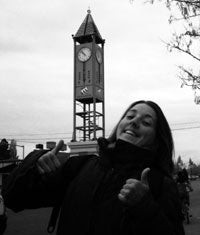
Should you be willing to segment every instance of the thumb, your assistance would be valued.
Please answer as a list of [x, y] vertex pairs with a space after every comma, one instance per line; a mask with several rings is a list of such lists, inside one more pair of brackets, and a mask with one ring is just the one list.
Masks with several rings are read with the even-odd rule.
[[55, 149], [54, 147], [51, 152], [56, 155], [62, 148], [64, 144], [64, 141], [62, 140], [60, 140], [56, 146], [55, 145]]
[[148, 178], [148, 174], [150, 170], [150, 168], [146, 168], [142, 171], [141, 178], [141, 182], [149, 187]]

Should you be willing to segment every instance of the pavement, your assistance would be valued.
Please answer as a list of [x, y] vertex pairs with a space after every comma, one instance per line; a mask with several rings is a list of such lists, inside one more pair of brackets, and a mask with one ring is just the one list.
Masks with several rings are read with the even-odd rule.
[[[44, 208], [40, 209], [30, 210], [25, 210], [21, 212], [17, 213], [17, 214], [8, 209], [7, 213], [8, 215], [8, 223], [7, 228], [4, 234], [5, 235], [36, 235], [34, 234], [41, 235], [48, 235], [47, 230], [46, 230], [50, 216], [51, 212], [51, 208]], [[191, 220], [189, 225], [188, 226], [185, 222], [184, 225], [186, 235], [199, 235], [200, 233], [200, 179], [191, 182], [193, 188], [193, 192], [190, 193], [191, 203], [191, 211], [192, 215]], [[55, 235], [55, 232], [51, 234]]]

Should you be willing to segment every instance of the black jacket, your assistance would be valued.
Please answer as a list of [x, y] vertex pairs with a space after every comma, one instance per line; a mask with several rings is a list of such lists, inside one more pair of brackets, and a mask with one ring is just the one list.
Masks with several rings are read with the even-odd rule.
[[[144, 235], [148, 234], [161, 235], [183, 235], [184, 233], [182, 222], [182, 218], [176, 185], [171, 178], [166, 176], [153, 166], [152, 155], [149, 151], [135, 147], [130, 147], [130, 145], [119, 140], [114, 150], [109, 150], [104, 144], [100, 145], [100, 156], [86, 156], [72, 157], [54, 174], [48, 177], [41, 177], [38, 173], [35, 164], [36, 160], [45, 152], [33, 153], [29, 154], [22, 164], [11, 175], [3, 192], [6, 206], [17, 212], [26, 208], [36, 208], [62, 205], [58, 223], [57, 234], [62, 235], [68, 234], [79, 235]], [[131, 207], [124, 206], [118, 199], [118, 194], [127, 179], [134, 178], [140, 180], [141, 172], [146, 167], [152, 168], [148, 175], [148, 180], [150, 188], [149, 194], [142, 198], [141, 202], [135, 206]]]

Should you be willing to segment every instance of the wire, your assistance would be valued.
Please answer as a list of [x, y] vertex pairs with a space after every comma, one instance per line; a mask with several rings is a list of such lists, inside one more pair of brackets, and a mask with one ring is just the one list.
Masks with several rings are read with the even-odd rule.
[[172, 129], [172, 131], [183, 130], [192, 129], [196, 129], [200, 128], [200, 126], [195, 126], [197, 127], [186, 127], [180, 128]]
[[[55, 132], [53, 133], [42, 133], [24, 134], [14, 134], [0, 135], [4, 137], [1, 138], [11, 137], [15, 137], [16, 141], [20, 142], [33, 143], [37, 143], [32, 141], [42, 141], [44, 142], [50, 140], [56, 140], [60, 139], [71, 140], [72, 132]], [[199, 129], [200, 127], [200, 126], [194, 126], [190, 127], [185, 127], [173, 128], [170, 130], [175, 131], [188, 130], [195, 129]], [[181, 125], [196, 124], [200, 122], [186, 122], [184, 123], [176, 123], [171, 125]], [[47, 137], [35, 138], [30, 138], [28, 137], [34, 136], [42, 136], [40, 135], [44, 136], [48, 136]], [[65, 136], [56, 136], [52, 137], [52, 135], [67, 135]], [[24, 136], [24, 138], [16, 138], [18, 137], [22, 137], [20, 136]], [[106, 136], [109, 136], [109, 134], [106, 134]], [[12, 139], [8, 138], [6, 139], [10, 140]], [[27, 137], [25, 137], [26, 135]]]
[[182, 125], [195, 124], [200, 124], [200, 122], [184, 122], [182, 123], [173, 123], [170, 125]]
[[[46, 135], [57, 135], [59, 134], [64, 135], [62, 134], [66, 135], [70, 135], [73, 133], [71, 132], [57, 132], [59, 133], [56, 132], [54, 133], [41, 133], [27, 134], [5, 134], [5, 136], [31, 136]], [[2, 133], [1, 136], [3, 136]]]
[[60, 139], [67, 139], [70, 137], [48, 137], [46, 138], [37, 138], [23, 139], [17, 139], [15, 140], [20, 141], [33, 140], [47, 140]]

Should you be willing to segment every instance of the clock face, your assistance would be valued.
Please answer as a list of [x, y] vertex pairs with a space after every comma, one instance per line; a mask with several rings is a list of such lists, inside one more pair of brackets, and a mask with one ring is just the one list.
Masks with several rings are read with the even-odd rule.
[[86, 62], [91, 56], [91, 50], [89, 48], [85, 47], [84, 47], [80, 49], [78, 53], [78, 59], [82, 62]]
[[98, 62], [98, 63], [102, 63], [102, 54], [100, 50], [97, 50], [96, 53], [96, 58]]

